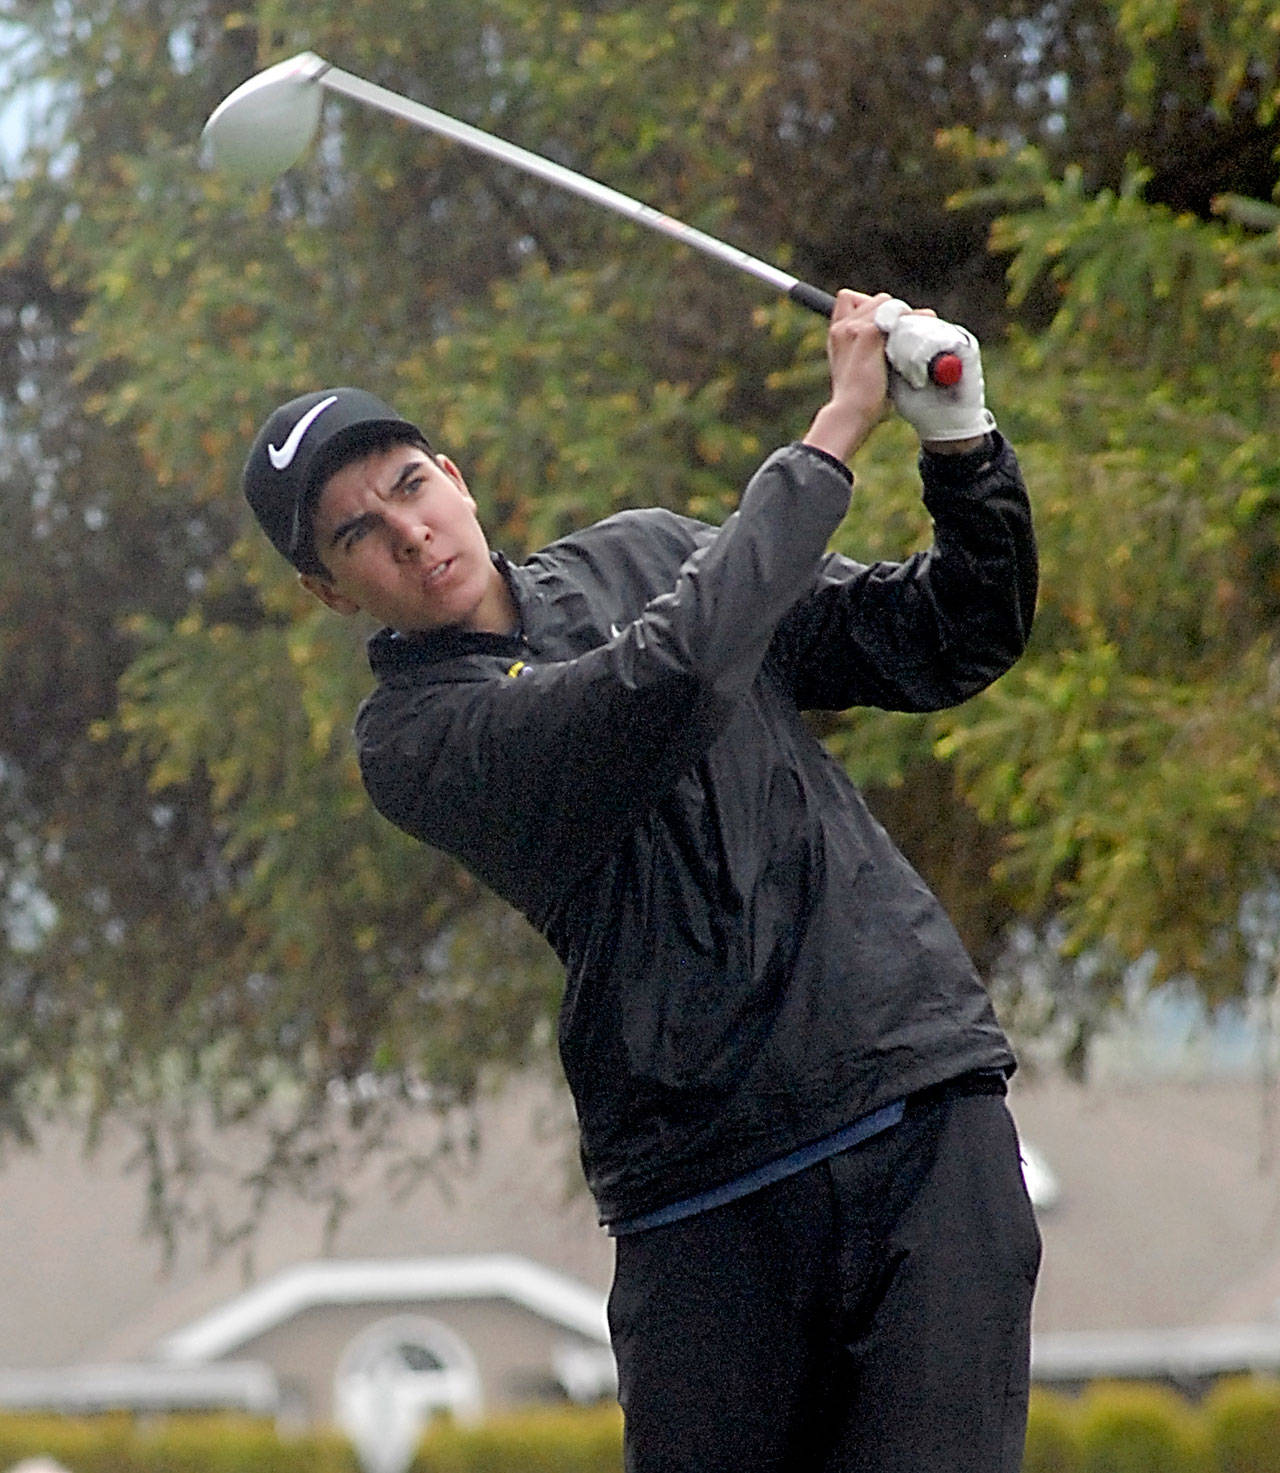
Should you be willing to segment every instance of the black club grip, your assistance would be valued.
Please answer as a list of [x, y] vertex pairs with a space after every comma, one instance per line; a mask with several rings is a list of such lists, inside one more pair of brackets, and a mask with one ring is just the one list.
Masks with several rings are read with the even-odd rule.
[[[808, 308], [818, 314], [830, 318], [836, 305], [834, 296], [806, 282], [797, 281], [788, 290], [787, 296], [795, 302]], [[960, 381], [963, 371], [960, 358], [955, 353], [938, 353], [929, 365], [929, 377], [931, 382], [940, 387], [952, 387]]]
[[788, 291], [789, 298], [820, 315], [830, 318], [835, 307], [835, 297], [828, 293], [803, 281], [797, 281]]

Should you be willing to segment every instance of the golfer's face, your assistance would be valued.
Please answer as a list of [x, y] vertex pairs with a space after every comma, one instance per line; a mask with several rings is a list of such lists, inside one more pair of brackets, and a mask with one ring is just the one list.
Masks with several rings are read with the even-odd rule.
[[490, 558], [487, 542], [462, 475], [447, 457], [433, 458], [417, 446], [400, 444], [376, 451], [341, 468], [323, 485], [312, 521], [316, 548], [332, 580], [303, 580], [324, 602], [344, 613], [361, 609], [403, 633], [452, 626], [501, 632], [511, 625], [505, 585]]

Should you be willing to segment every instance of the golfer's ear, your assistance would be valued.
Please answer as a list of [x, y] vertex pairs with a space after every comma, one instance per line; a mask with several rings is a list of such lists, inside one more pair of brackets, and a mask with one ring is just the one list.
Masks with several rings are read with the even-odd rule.
[[328, 580], [316, 575], [301, 573], [298, 580], [304, 588], [329, 608], [339, 614], [348, 615], [358, 612], [361, 606], [348, 596], [339, 593]]
[[462, 472], [453, 460], [445, 454], [437, 452], [435, 458], [438, 465], [470, 500], [474, 502]]

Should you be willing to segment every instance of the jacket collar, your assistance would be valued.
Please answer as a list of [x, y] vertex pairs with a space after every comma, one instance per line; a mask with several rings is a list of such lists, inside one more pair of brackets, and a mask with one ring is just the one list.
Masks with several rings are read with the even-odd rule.
[[504, 654], [519, 646], [534, 606], [541, 597], [534, 587], [528, 570], [514, 565], [502, 552], [494, 551], [490, 556], [509, 587], [519, 615], [518, 627], [507, 635], [472, 631], [455, 626], [407, 634], [385, 627], [372, 636], [367, 643], [367, 654], [374, 674], [380, 678], [397, 670], [434, 663], [468, 654]]

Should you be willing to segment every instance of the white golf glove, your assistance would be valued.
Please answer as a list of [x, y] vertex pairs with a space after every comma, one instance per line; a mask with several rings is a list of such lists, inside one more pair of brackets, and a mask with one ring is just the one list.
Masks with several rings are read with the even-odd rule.
[[[875, 323], [886, 335], [885, 350], [889, 365], [889, 393], [896, 410], [915, 428], [922, 441], [946, 441], [979, 437], [995, 427], [994, 416], [985, 408], [983, 375], [978, 341], [966, 329], [933, 317], [910, 313], [906, 303], [896, 299], [884, 303], [876, 310]], [[950, 355], [959, 360], [959, 378], [952, 384], [932, 381], [929, 368], [940, 355]], [[944, 365], [955, 371], [955, 362]]]

